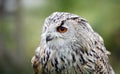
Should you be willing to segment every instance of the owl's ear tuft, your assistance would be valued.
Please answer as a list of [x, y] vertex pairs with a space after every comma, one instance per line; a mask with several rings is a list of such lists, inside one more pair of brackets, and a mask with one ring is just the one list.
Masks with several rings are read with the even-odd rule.
[[79, 17], [71, 17], [73, 18], [70, 18], [74, 20], [79, 19]]
[[79, 23], [89, 22], [87, 20], [81, 17], [71, 17], [73, 18], [69, 18], [76, 21]]
[[82, 20], [80, 21], [87, 22], [87, 20], [83, 18], [80, 19]]
[[87, 20], [83, 18], [80, 18], [76, 21], [78, 21], [78, 23], [85, 22], [89, 22]]

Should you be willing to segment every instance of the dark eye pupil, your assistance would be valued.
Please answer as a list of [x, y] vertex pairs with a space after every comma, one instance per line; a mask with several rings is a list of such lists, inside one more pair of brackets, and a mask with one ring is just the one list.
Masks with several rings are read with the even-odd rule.
[[61, 31], [64, 31], [65, 28], [64, 27], [60, 27]]

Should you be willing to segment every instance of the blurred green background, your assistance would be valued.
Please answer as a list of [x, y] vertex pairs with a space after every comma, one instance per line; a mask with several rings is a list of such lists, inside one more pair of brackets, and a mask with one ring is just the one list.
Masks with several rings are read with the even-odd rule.
[[113, 67], [114, 71], [115, 69], [116, 74], [120, 74], [120, 0], [0, 0], [0, 74], [33, 74], [33, 71], [31, 65], [31, 59], [35, 52], [36, 47], [40, 44], [41, 29], [45, 18], [51, 14], [53, 12], [57, 11], [68, 12], [76, 14], [83, 17], [88, 20], [91, 25], [95, 31], [99, 33], [103, 38], [105, 43], [106, 48], [112, 53], [109, 57], [110, 57], [110, 62]]

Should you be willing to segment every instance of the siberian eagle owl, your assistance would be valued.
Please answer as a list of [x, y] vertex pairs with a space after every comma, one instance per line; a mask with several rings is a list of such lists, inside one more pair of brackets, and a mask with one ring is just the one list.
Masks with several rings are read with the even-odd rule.
[[46, 18], [44, 24], [41, 37], [41, 42], [39, 46], [36, 50], [35, 56], [32, 59], [32, 63], [35, 73], [36, 74], [38, 74], [38, 72], [41, 74], [114, 74], [114, 72], [112, 68], [108, 62], [108, 56], [110, 53], [110, 52], [106, 50], [102, 37], [92, 29], [88, 22], [86, 20], [79, 16], [74, 14], [63, 12], [55, 12]]

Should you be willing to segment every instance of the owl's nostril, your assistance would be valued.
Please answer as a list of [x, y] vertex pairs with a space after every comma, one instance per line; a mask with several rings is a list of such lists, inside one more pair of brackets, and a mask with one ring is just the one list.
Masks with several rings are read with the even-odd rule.
[[54, 38], [50, 35], [46, 37], [46, 42], [50, 41]]

